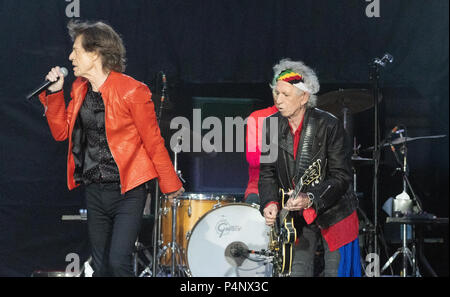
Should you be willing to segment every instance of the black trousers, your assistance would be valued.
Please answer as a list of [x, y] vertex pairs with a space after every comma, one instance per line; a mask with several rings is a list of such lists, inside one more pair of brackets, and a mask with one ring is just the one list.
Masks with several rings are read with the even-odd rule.
[[145, 184], [139, 186], [127, 192], [123, 196], [120, 192], [120, 188], [119, 184], [98, 184], [94, 183], [86, 186], [86, 194], [87, 216], [88, 232], [92, 250], [92, 264], [94, 272], [94, 276], [125, 276], [129, 277], [133, 276], [132, 255], [135, 247], [135, 243], [141, 228], [142, 216], [147, 194]]
[[292, 266], [292, 271], [291, 276], [296, 277], [310, 277], [314, 276], [314, 263], [315, 255], [319, 241], [322, 242], [324, 249], [324, 267], [323, 276], [328, 277], [337, 277], [340, 260], [340, 251], [337, 250], [330, 252], [327, 244], [320, 231], [319, 227], [313, 223], [310, 225], [305, 225], [297, 230], [301, 230], [299, 236], [299, 243], [294, 246], [294, 256]]

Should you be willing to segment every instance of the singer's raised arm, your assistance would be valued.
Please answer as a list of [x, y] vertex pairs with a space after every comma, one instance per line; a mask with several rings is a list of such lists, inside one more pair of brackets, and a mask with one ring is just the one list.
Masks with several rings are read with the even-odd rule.
[[51, 131], [52, 135], [56, 141], [65, 141], [68, 137], [70, 119], [73, 113], [73, 100], [70, 101], [68, 107], [66, 108], [64, 97], [64, 91], [62, 90], [55, 93], [48, 94], [47, 95], [48, 91], [44, 91], [39, 95], [39, 99], [44, 106], [45, 110], [45, 115]]

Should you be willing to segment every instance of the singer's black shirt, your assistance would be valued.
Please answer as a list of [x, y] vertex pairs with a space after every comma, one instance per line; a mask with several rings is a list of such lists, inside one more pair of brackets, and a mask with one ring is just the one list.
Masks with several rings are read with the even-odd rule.
[[84, 151], [83, 173], [82, 178], [84, 184], [97, 183], [107, 183], [120, 182], [119, 171], [108, 145], [105, 128], [105, 109], [103, 100], [99, 92], [94, 92], [90, 84], [89, 85], [87, 93], [79, 114], [83, 133], [82, 147]]

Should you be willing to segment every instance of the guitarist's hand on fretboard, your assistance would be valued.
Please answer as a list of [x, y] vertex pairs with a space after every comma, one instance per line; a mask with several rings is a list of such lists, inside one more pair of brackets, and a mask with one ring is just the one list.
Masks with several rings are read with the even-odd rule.
[[[301, 193], [296, 197], [290, 197], [286, 203], [284, 207], [285, 208], [290, 211], [295, 211], [307, 208], [310, 204], [310, 199], [306, 193]], [[291, 192], [287, 194], [292, 194]]]

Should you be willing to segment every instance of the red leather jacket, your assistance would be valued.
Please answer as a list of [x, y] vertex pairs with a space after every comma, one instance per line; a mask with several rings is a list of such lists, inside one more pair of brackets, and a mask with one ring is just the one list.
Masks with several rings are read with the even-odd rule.
[[[157, 177], [162, 193], [169, 193], [179, 190], [182, 185], [175, 172], [173, 165], [166, 148], [157, 123], [154, 105], [151, 99], [151, 92], [147, 86], [126, 75], [112, 71], [99, 90], [104, 101], [105, 109], [105, 126], [107, 141], [113, 157], [118, 167], [119, 171], [122, 194], [149, 180]], [[66, 109], [63, 91], [48, 95], [44, 91], [39, 97], [40, 101], [46, 108], [46, 116], [53, 137], [58, 141], [63, 141], [69, 138], [67, 165], [67, 179], [69, 191], [80, 185], [74, 179], [75, 166], [74, 157], [72, 151], [73, 146], [72, 135], [77, 117], [88, 89], [88, 81], [83, 78], [77, 78], [72, 86], [71, 101]]]

